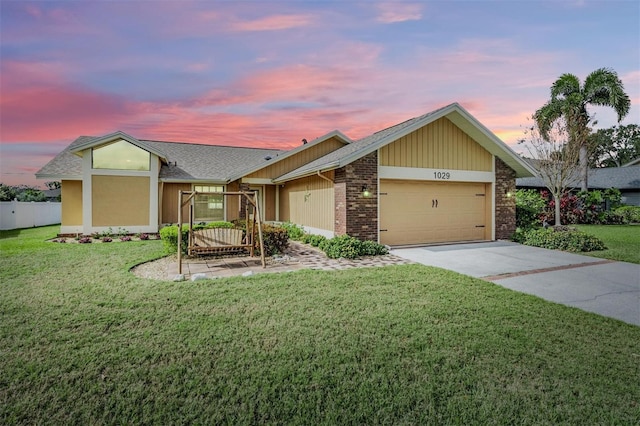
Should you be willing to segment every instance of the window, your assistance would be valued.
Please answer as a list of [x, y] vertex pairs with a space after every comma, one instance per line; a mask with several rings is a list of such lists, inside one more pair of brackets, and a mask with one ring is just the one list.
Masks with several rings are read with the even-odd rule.
[[[208, 194], [206, 195], [196, 195], [194, 198], [194, 221], [221, 221], [225, 219], [224, 210], [224, 195]], [[208, 185], [195, 185], [193, 189], [197, 192], [224, 192], [224, 186]]]
[[135, 171], [150, 171], [150, 153], [123, 140], [121, 140], [98, 147], [92, 149], [92, 163], [94, 169], [134, 170]]

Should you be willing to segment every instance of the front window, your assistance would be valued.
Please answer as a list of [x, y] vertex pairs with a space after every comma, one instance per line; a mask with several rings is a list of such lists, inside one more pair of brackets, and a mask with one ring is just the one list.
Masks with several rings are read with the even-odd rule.
[[[199, 194], [194, 197], [194, 221], [224, 221], [224, 196], [215, 194]], [[224, 192], [224, 186], [208, 185], [194, 185], [194, 191], [199, 192]]]
[[121, 140], [98, 147], [92, 149], [92, 163], [94, 169], [131, 170], [138, 171], [150, 171], [150, 153], [123, 140]]

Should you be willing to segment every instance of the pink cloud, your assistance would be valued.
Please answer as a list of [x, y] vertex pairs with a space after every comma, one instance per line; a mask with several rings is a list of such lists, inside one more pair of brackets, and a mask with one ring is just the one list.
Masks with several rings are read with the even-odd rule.
[[313, 18], [311, 15], [301, 14], [292, 14], [290, 15], [272, 15], [253, 20], [239, 21], [234, 22], [228, 27], [233, 31], [273, 31], [290, 29], [302, 27], [306, 27], [313, 24]]
[[96, 92], [72, 85], [57, 77], [54, 72], [41, 65], [9, 61], [2, 63], [2, 97], [0, 101], [0, 107], [3, 123], [0, 133], [0, 137], [3, 141], [20, 142], [72, 138], [81, 134], [92, 134], [111, 127], [114, 123], [125, 119], [131, 112], [131, 106], [126, 100], [119, 97]]
[[415, 3], [392, 2], [385, 2], [377, 4], [378, 14], [377, 21], [384, 23], [395, 23], [416, 20], [420, 20], [422, 17], [422, 11], [423, 5]]

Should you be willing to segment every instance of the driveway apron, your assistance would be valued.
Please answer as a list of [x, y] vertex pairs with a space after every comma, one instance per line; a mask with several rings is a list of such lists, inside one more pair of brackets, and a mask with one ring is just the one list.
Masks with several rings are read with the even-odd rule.
[[394, 248], [391, 253], [409, 260], [426, 265], [439, 267], [493, 282], [504, 287], [543, 298], [550, 301], [578, 308], [640, 326], [640, 265], [623, 262], [618, 262], [564, 252], [527, 246], [505, 241], [404, 248]]

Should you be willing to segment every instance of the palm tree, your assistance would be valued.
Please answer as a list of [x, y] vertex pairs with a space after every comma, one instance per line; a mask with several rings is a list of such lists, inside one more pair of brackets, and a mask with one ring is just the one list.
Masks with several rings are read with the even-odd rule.
[[588, 137], [590, 133], [589, 125], [592, 118], [587, 111], [588, 105], [605, 106], [613, 108], [617, 115], [619, 123], [628, 114], [630, 107], [630, 99], [624, 90], [623, 84], [614, 70], [606, 68], [600, 68], [588, 75], [582, 86], [578, 77], [572, 74], [563, 74], [551, 85], [551, 99], [534, 113], [534, 117], [543, 136], [547, 136], [554, 122], [562, 117], [566, 120], [569, 136], [569, 143], [578, 145], [580, 149], [581, 189], [586, 192], [588, 188]]

